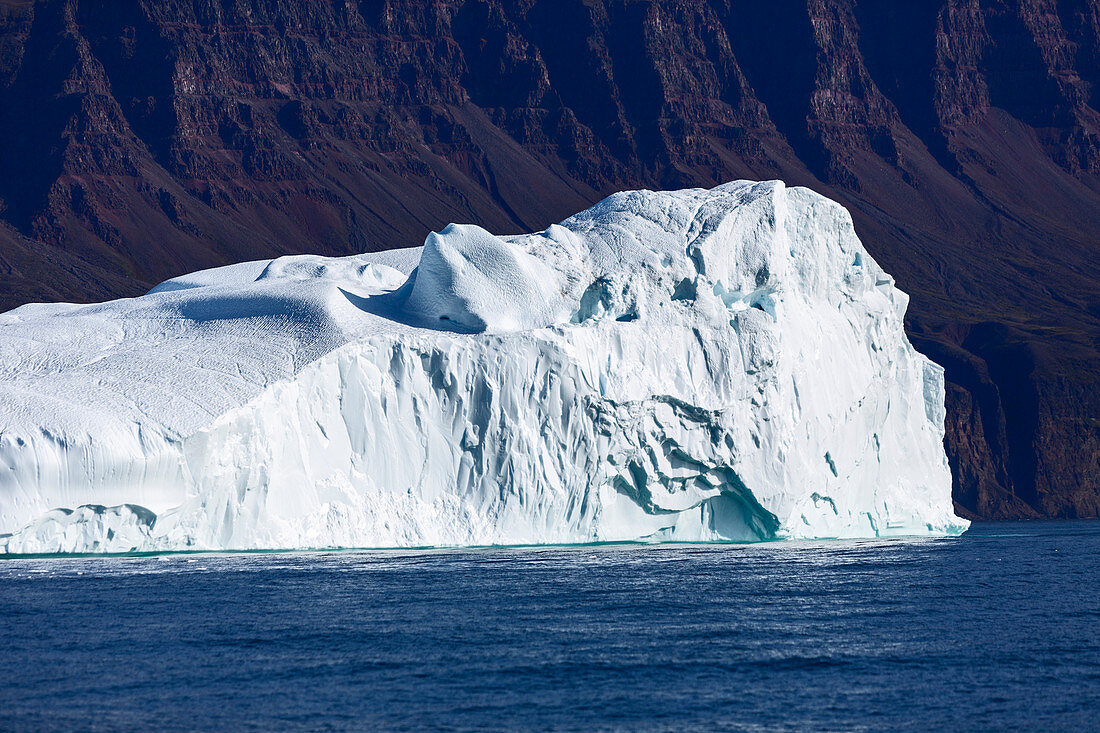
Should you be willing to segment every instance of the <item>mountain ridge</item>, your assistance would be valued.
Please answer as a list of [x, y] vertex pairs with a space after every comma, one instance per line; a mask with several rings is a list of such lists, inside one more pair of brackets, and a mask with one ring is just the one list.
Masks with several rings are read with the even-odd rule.
[[975, 518], [1100, 515], [1100, 268], [1095, 257], [1100, 212], [1100, 3], [968, 0], [893, 4], [839, 0], [752, 2], [737, 0], [423, 0], [291, 3], [287, 0], [220, 0], [0, 2], [0, 276], [0, 309], [35, 300], [90, 300], [133, 295], [170, 276], [230, 262], [304, 252], [335, 255], [415, 245], [451, 221], [477, 223], [499, 234], [539, 229], [620, 189], [707, 186], [734, 178], [779, 178], [810, 187], [847, 205], [867, 248], [912, 296], [907, 326], [913, 343], [948, 369], [948, 444], [959, 510]]

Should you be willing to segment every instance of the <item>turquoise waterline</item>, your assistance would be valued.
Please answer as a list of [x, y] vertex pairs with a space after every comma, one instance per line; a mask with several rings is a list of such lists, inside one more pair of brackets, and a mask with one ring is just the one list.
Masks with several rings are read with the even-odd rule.
[[717, 546], [748, 547], [767, 545], [801, 545], [851, 543], [875, 543], [900, 541], [949, 540], [957, 538], [969, 530], [955, 533], [881, 535], [877, 537], [824, 537], [811, 539], [774, 537], [751, 541], [719, 540], [686, 542], [674, 541], [623, 540], [615, 541], [571, 543], [460, 545], [377, 547], [266, 548], [260, 549], [186, 550], [145, 551], [106, 553], [0, 553], [0, 560], [34, 559], [123, 558], [137, 558], [205, 555], [222, 556], [322, 554], [327, 553], [380, 553], [445, 552], [491, 550], [558, 549], [612, 547], [713, 547]]

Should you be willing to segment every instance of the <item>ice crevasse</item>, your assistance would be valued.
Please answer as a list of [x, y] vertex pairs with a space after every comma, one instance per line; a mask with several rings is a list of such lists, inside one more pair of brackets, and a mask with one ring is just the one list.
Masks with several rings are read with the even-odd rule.
[[621, 192], [541, 233], [500, 237], [474, 226], [450, 225], [417, 248], [342, 258], [295, 256], [210, 270], [166, 281], [142, 297], [91, 305], [27, 305], [0, 316], [0, 553], [532, 544], [636, 540], [731, 541], [959, 533], [967, 524], [952, 513], [950, 474], [943, 446], [943, 370], [913, 349], [902, 330], [907, 297], [865, 251], [844, 208], [808, 190], [771, 182], [738, 181], [707, 190]]

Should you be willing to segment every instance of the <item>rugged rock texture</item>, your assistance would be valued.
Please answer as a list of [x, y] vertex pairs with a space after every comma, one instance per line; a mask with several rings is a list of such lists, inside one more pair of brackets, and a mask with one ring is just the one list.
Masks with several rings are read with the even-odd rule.
[[834, 197], [850, 207], [867, 247], [913, 296], [908, 325], [915, 344], [948, 368], [948, 442], [959, 508], [975, 517], [1100, 515], [1100, 268], [1096, 256], [1100, 223], [1100, 0], [919, 0], [903, 3], [862, 0], [208, 0], [0, 0], [0, 309], [40, 299], [86, 300], [136, 293], [181, 271], [292, 252], [346, 253], [419, 244], [426, 233], [451, 221], [476, 222], [498, 232], [538, 229], [618, 188], [709, 185], [736, 177], [782, 178]]

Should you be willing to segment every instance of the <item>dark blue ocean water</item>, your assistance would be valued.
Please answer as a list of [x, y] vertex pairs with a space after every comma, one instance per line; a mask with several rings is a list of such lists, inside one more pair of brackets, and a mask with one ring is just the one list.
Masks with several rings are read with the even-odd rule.
[[537, 729], [983, 729], [1022, 728], [1098, 729], [1100, 713], [1100, 522], [977, 525], [962, 538], [731, 546], [620, 546], [452, 551], [261, 554], [0, 561], [0, 730]]

